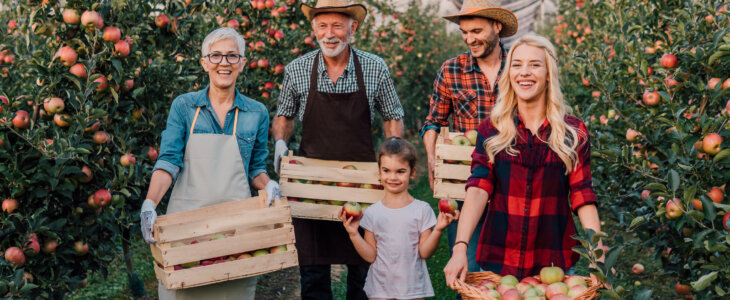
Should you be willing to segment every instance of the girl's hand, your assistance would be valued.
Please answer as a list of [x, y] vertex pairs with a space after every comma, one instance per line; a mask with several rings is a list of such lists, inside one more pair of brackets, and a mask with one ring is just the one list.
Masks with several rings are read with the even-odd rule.
[[338, 217], [343, 223], [344, 227], [350, 236], [357, 234], [359, 235], [358, 229], [360, 220], [353, 220], [353, 218], [352, 217], [348, 218], [346, 217], [346, 213], [342, 209], [339, 213]]
[[458, 220], [460, 214], [460, 210], [456, 210], [454, 214], [448, 214], [441, 212], [439, 214], [437, 219], [437, 223], [435, 227], [435, 230], [442, 231], [450, 224], [455, 220]]

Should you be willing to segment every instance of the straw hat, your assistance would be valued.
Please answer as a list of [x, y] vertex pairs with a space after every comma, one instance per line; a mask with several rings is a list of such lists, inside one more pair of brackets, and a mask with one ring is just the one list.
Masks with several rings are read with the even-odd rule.
[[518, 27], [518, 22], [516, 16], [510, 11], [501, 7], [501, 1], [497, 0], [465, 0], [458, 15], [445, 16], [444, 18], [459, 25], [459, 18], [465, 16], [470, 16], [481, 17], [496, 20], [502, 24], [502, 29], [500, 33], [501, 38], [514, 35], [517, 31]]
[[301, 3], [300, 8], [309, 21], [311, 22], [315, 15], [321, 13], [332, 12], [344, 14], [350, 16], [360, 24], [363, 24], [367, 11], [366, 7], [361, 4], [350, 4], [348, 0], [318, 0], [314, 7]]

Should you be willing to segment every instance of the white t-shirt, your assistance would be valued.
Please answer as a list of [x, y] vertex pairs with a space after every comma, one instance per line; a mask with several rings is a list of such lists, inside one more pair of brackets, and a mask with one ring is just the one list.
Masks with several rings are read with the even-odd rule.
[[437, 222], [433, 209], [425, 202], [416, 199], [407, 206], [397, 209], [388, 208], [379, 201], [365, 210], [360, 226], [374, 234], [377, 248], [376, 260], [371, 264], [368, 272], [364, 289], [369, 298], [388, 298], [407, 299], [433, 297], [434, 293], [427, 268], [426, 261], [419, 256], [419, 237], [422, 232], [435, 226]]

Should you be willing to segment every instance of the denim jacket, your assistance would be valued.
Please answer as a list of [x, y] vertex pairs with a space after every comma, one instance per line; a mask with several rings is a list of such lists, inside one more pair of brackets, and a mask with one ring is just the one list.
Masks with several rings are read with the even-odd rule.
[[198, 106], [202, 106], [193, 133], [198, 134], [232, 134], [235, 114], [235, 108], [239, 109], [236, 136], [245, 171], [251, 183], [256, 176], [266, 172], [265, 160], [268, 154], [267, 144], [269, 121], [268, 111], [263, 104], [241, 94], [236, 90], [236, 97], [232, 106], [228, 113], [224, 124], [225, 128], [221, 128], [218, 118], [210, 104], [210, 100], [207, 94], [209, 86], [205, 89], [180, 95], [173, 101], [167, 121], [167, 127], [162, 133], [162, 138], [159, 157], [155, 164], [153, 171], [159, 169], [167, 171], [175, 181], [183, 165], [184, 150], [189, 136], [190, 128]]

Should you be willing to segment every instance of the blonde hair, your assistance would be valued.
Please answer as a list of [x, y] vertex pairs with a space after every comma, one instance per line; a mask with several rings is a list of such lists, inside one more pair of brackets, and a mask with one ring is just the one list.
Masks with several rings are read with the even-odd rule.
[[509, 155], [515, 156], [520, 152], [513, 147], [518, 132], [514, 122], [517, 104], [517, 96], [511, 82], [510, 77], [511, 61], [516, 48], [522, 45], [527, 45], [544, 49], [548, 75], [548, 82], [546, 90], [546, 115], [551, 129], [547, 144], [564, 163], [566, 167], [566, 174], [570, 173], [578, 164], [578, 155], [576, 150], [579, 146], [580, 140], [587, 134], [567, 124], [565, 118], [568, 109], [561, 91], [559, 81], [559, 69], [554, 47], [550, 41], [544, 37], [535, 35], [526, 35], [514, 42], [507, 56], [506, 67], [498, 83], [499, 89], [498, 99], [490, 114], [490, 119], [492, 124], [499, 133], [487, 139], [484, 143], [485, 150], [490, 162], [494, 163], [496, 154], [504, 150]]

